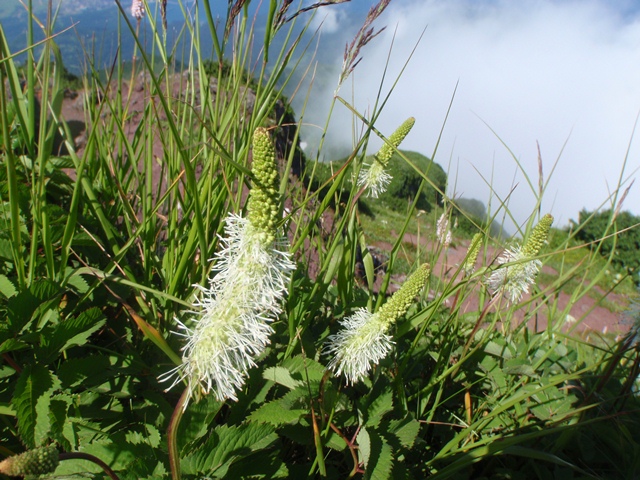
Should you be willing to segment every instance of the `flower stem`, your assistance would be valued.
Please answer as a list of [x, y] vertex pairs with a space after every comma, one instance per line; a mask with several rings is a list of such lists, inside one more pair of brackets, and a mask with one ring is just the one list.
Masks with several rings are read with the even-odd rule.
[[177, 431], [184, 412], [184, 407], [189, 397], [189, 387], [186, 387], [177, 403], [171, 418], [167, 432], [167, 438], [169, 458], [172, 478], [174, 480], [180, 480], [180, 460], [177, 443]]

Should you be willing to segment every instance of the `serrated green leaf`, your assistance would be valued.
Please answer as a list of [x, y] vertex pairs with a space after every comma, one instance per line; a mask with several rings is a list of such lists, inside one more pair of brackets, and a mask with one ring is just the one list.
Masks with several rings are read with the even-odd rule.
[[292, 390], [303, 384], [302, 382], [293, 378], [289, 370], [283, 367], [277, 366], [265, 369], [263, 373], [263, 378], [266, 380], [272, 381], [279, 384], [284, 386]]
[[513, 354], [506, 344], [501, 344], [491, 339], [486, 345], [484, 349], [486, 353], [498, 357], [503, 358], [506, 360], [513, 358]]
[[15, 410], [11, 407], [8, 403], [0, 402], [0, 415], [15, 416], [16, 414]]
[[375, 429], [370, 429], [369, 434], [371, 442], [371, 451], [368, 464], [365, 470], [364, 479], [377, 480], [386, 480], [390, 478], [390, 474], [393, 466], [393, 452], [391, 448], [384, 437], [379, 434]]
[[288, 392], [278, 400], [283, 408], [290, 410], [301, 408], [307, 409], [308, 403], [308, 390], [306, 386], [302, 386]]
[[89, 285], [85, 279], [81, 275], [74, 274], [69, 277], [67, 281], [68, 285], [75, 287], [76, 291], [81, 294], [86, 293], [89, 289]]
[[68, 395], [56, 395], [51, 399], [49, 412], [51, 428], [51, 436], [67, 451], [75, 449], [75, 444], [72, 445], [66, 437], [65, 434], [71, 422], [67, 421], [67, 415], [69, 407], [73, 403], [72, 398]]
[[345, 449], [348, 445], [343, 437], [332, 430], [331, 430], [328, 437], [325, 441], [325, 446], [332, 449], [337, 451], [341, 451]]
[[0, 293], [6, 298], [11, 298], [17, 294], [17, 290], [15, 286], [7, 276], [0, 274]]
[[50, 405], [53, 391], [59, 389], [61, 384], [58, 378], [55, 375], [51, 374], [52, 385], [45, 393], [38, 398], [36, 406], [35, 442], [37, 446], [41, 446], [46, 445], [51, 429]]
[[297, 422], [300, 418], [309, 412], [305, 409], [291, 409], [287, 408], [282, 401], [279, 399], [264, 404], [248, 416], [251, 421], [266, 423], [276, 426]]
[[14, 375], [16, 375], [16, 371], [14, 368], [4, 365], [0, 367], [0, 379], [2, 379], [10, 377]]
[[38, 413], [37, 408], [39, 399], [48, 392], [54, 383], [52, 374], [43, 366], [39, 365], [29, 366], [24, 369], [17, 382], [12, 400], [12, 407], [15, 409], [18, 422], [18, 428], [22, 441], [30, 448], [35, 448], [36, 433], [36, 429], [38, 418]]
[[[97, 457], [108, 465], [115, 471], [125, 470], [140, 457], [135, 448], [124, 441], [115, 441], [106, 436], [96, 435], [96, 431], [93, 431], [93, 438], [89, 441], [83, 443], [79, 451]], [[72, 475], [81, 472], [88, 474], [100, 475], [96, 478], [101, 478], [104, 473], [101, 467], [91, 461], [79, 459], [74, 459], [74, 461], [69, 461], [61, 462], [55, 472], [56, 475]], [[120, 476], [120, 478], [139, 478], [133, 476], [131, 471], [127, 476]]]
[[528, 360], [522, 359], [513, 359], [506, 362], [503, 368], [504, 373], [511, 375], [525, 375], [531, 377], [536, 377], [537, 373]]
[[539, 419], [544, 421], [551, 420], [559, 416], [564, 416], [570, 412], [574, 403], [577, 399], [574, 395], [568, 394], [564, 391], [553, 386], [542, 390], [536, 391], [531, 397], [537, 404], [530, 408], [531, 412]]
[[27, 344], [17, 339], [13, 338], [9, 338], [9, 339], [0, 344], [0, 354], [7, 353], [13, 351], [22, 350], [30, 347]]
[[359, 431], [357, 437], [359, 459], [363, 464], [366, 470], [368, 464], [371, 452], [371, 442], [370, 437], [368, 431], [366, 427], [362, 427]]
[[127, 442], [131, 444], [138, 444], [145, 443], [145, 436], [143, 433], [136, 431], [128, 431], [130, 432], [126, 432], [126, 436], [125, 437]]
[[158, 429], [154, 425], [150, 424], [144, 424], [147, 431], [147, 435], [146, 440], [151, 447], [156, 448], [160, 445], [161, 439], [161, 435]]
[[151, 480], [154, 479], [159, 479], [167, 477], [168, 478], [169, 473], [167, 469], [163, 463], [158, 462], [158, 463], [154, 469], [151, 476], [147, 477]]
[[379, 424], [383, 417], [385, 415], [393, 409], [393, 395], [390, 390], [386, 390], [375, 398], [367, 408], [365, 414], [365, 420], [364, 424], [368, 426], [375, 426]]
[[33, 314], [40, 303], [40, 300], [33, 295], [30, 291], [26, 290], [8, 299], [7, 304], [7, 325], [8, 329], [13, 335], [18, 334], [31, 319]]
[[11, 261], [13, 260], [13, 256], [12, 252], [13, 252], [12, 244], [10, 240], [5, 238], [0, 238], [0, 258]]
[[73, 346], [80, 346], [85, 344], [90, 336], [104, 325], [106, 320], [101, 310], [97, 307], [93, 307], [81, 313], [76, 317], [72, 317], [65, 320], [56, 325], [51, 335], [48, 337], [43, 338], [44, 344], [42, 350], [42, 360], [47, 363], [54, 361], [58, 354]]
[[238, 426], [228, 426], [224, 425], [216, 427], [205, 443], [199, 450], [188, 456], [181, 463], [181, 473], [195, 475], [214, 475], [218, 477], [223, 477], [232, 463], [239, 458], [243, 458], [248, 453], [264, 448], [277, 439], [273, 426], [263, 423], [249, 423]]
[[394, 420], [389, 423], [389, 432], [394, 434], [398, 439], [403, 447], [411, 449], [418, 435], [420, 427], [420, 423], [411, 417], [407, 417], [401, 420]]
[[280, 457], [279, 452], [272, 450], [253, 453], [248, 461], [238, 462], [231, 465], [227, 473], [225, 478], [230, 479], [260, 479], [271, 480], [279, 478], [291, 479], [303, 477], [300, 475], [295, 475], [289, 470], [289, 466]]
[[58, 376], [65, 387], [70, 388], [76, 387], [82, 383], [88, 378], [91, 380], [84, 386], [91, 386], [101, 384], [109, 374], [111, 365], [108, 357], [101, 355], [90, 355], [85, 357], [68, 359], [61, 363], [57, 371]]
[[33, 295], [33, 296], [39, 300], [44, 301], [54, 298], [59, 295], [62, 290], [60, 286], [56, 283], [51, 280], [44, 278], [46, 279], [40, 279], [33, 283], [29, 290]]
[[191, 444], [208, 433], [209, 426], [224, 404], [223, 402], [216, 400], [214, 396], [210, 395], [202, 398], [197, 402], [190, 404], [181, 421], [178, 431], [178, 443], [184, 446], [182, 453], [189, 453]]
[[60, 335], [60, 340], [65, 339], [65, 343], [59, 351], [63, 351], [72, 346], [77, 346], [84, 345], [90, 335], [102, 327], [107, 322], [100, 308], [94, 307], [83, 312], [75, 318], [66, 321], [59, 325], [54, 333], [56, 336]]
[[158, 430], [155, 426], [149, 424], [145, 424], [144, 427], [145, 431], [131, 430], [125, 433], [125, 438], [128, 443], [134, 445], [143, 444], [154, 448], [158, 447], [160, 440], [160, 434]]
[[310, 382], [316, 381], [321, 381], [326, 371], [325, 366], [307, 357], [300, 355], [294, 357], [285, 359], [282, 363], [282, 366], [292, 373], [293, 377], [306, 381], [307, 377]]
[[52, 281], [46, 280], [38, 280], [27, 290], [22, 291], [7, 300], [7, 323], [10, 331], [14, 334], [19, 333], [33, 318], [40, 320], [40, 317], [46, 315], [51, 309], [61, 291], [60, 287]]

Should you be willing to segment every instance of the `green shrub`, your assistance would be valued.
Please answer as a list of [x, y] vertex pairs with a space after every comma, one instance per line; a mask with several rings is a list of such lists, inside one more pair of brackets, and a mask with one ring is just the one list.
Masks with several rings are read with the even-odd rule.
[[[386, 191], [380, 195], [378, 200], [390, 208], [400, 210], [406, 209], [408, 203], [417, 197], [416, 208], [430, 212], [432, 207], [442, 203], [442, 193], [446, 191], [447, 175], [441, 166], [418, 152], [406, 151], [400, 151], [409, 160], [410, 164], [397, 153], [392, 156], [389, 162], [388, 173], [393, 177]], [[431, 181], [425, 184], [420, 192], [419, 191], [423, 178], [416, 168]]]
[[508, 235], [500, 224], [494, 220], [489, 224], [489, 220], [484, 203], [476, 199], [460, 198], [453, 201], [455, 207], [453, 211], [453, 216], [457, 225], [457, 235], [472, 237], [480, 228], [484, 231], [488, 231], [491, 236], [495, 238], [500, 238]]
[[[391, 158], [387, 171], [392, 178], [388, 188], [375, 199], [364, 196], [360, 199], [361, 205], [367, 211], [371, 211], [371, 202], [395, 210], [404, 211], [414, 198], [418, 197], [416, 208], [430, 212], [433, 206], [442, 204], [442, 193], [446, 191], [447, 175], [442, 167], [425, 156], [417, 152], [399, 150], [409, 160], [410, 164], [396, 152]], [[328, 182], [332, 175], [336, 173], [347, 160], [343, 159], [339, 161], [326, 163], [320, 162], [308, 170], [308, 174], [315, 168], [312, 187], [316, 188]], [[351, 188], [353, 180], [352, 165], [347, 166], [346, 179], [344, 188]], [[425, 183], [419, 192], [423, 178], [416, 168], [426, 176], [430, 181]], [[366, 164], [371, 162], [372, 158], [368, 156]]]
[[598, 249], [599, 253], [606, 257], [611, 257], [612, 264], [619, 269], [635, 276], [634, 281], [638, 284], [639, 278], [635, 273], [640, 265], [640, 226], [640, 218], [626, 211], [620, 213], [614, 218], [610, 209], [599, 213], [582, 210], [579, 215], [579, 219], [575, 238], [590, 244], [591, 249]]

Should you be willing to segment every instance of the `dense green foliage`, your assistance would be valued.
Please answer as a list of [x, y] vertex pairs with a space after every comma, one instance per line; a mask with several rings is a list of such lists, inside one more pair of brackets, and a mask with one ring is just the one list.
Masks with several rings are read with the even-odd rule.
[[632, 275], [636, 283], [640, 283], [640, 279], [638, 275], [640, 264], [640, 217], [634, 215], [627, 211], [621, 212], [614, 216], [613, 210], [608, 210], [597, 212], [589, 212], [583, 209], [579, 214], [578, 222], [574, 227], [576, 231], [576, 238], [590, 245], [592, 249], [598, 252], [603, 256], [611, 259], [611, 263], [620, 271]]
[[382, 193], [379, 198], [380, 203], [389, 208], [397, 210], [406, 210], [410, 202], [415, 202], [415, 208], [429, 212], [436, 205], [441, 205], [443, 197], [447, 184], [447, 176], [442, 167], [425, 156], [417, 152], [400, 150], [400, 154], [396, 153], [390, 158], [388, 172], [392, 178], [386, 192]]
[[[640, 356], [635, 329], [617, 339], [593, 334], [580, 337], [568, 321], [574, 300], [591, 293], [608, 265], [589, 255], [575, 260], [575, 234], [553, 235], [536, 257], [499, 265], [489, 252], [502, 252], [498, 239], [480, 236], [482, 256], [463, 272], [461, 265], [445, 269], [446, 249], [431, 227], [406, 270], [431, 273], [426, 287], [414, 298], [389, 301], [393, 285], [406, 283], [398, 268], [409, 226], [423, 210], [456, 207], [445, 195], [446, 176], [440, 167], [418, 153], [402, 152], [391, 159], [392, 184], [381, 199], [368, 198], [354, 180], [366, 161], [370, 129], [357, 140], [348, 166], [309, 162], [300, 180], [289, 175], [296, 158], [297, 129], [283, 141], [279, 102], [296, 66], [289, 63], [301, 38], [286, 20], [291, 3], [272, 0], [265, 28], [254, 31], [248, 9], [230, 9], [224, 36], [204, 0], [205, 22], [196, 29], [186, 20], [185, 33], [192, 45], [187, 71], [175, 75], [160, 26], [144, 18], [155, 41], [146, 51], [137, 43], [139, 57], [131, 72], [119, 57], [110, 76], [91, 68], [83, 81], [94, 91], [106, 92], [98, 101], [86, 91], [87, 142], [77, 146], [61, 114], [65, 75], [51, 25], [44, 25], [42, 52], [32, 49], [24, 71], [18, 68], [0, 33], [0, 103], [0, 257], [0, 453], [5, 457], [49, 445], [60, 451], [59, 462], [45, 461], [38, 468], [56, 468], [52, 478], [106, 478], [99, 458], [122, 479], [278, 478], [457, 479], [498, 478], [629, 478], [637, 472], [640, 447], [637, 390]], [[271, 247], [295, 261], [296, 270], [281, 283], [265, 276], [263, 295], [247, 299], [240, 287], [224, 299], [227, 310], [209, 308], [223, 291], [213, 289], [212, 276], [243, 287], [242, 267], [262, 279], [262, 258], [235, 257], [230, 224], [238, 225], [247, 208], [248, 191], [261, 182], [252, 168], [255, 130], [284, 146], [277, 151], [280, 180], [271, 166], [267, 171], [269, 227], [276, 226], [283, 238]], [[244, 376], [236, 386], [236, 399], [217, 400], [198, 378], [166, 375], [188, 361], [186, 345], [202, 342], [212, 358], [232, 357], [226, 339], [247, 313], [240, 306], [267, 301], [274, 290], [288, 293], [283, 303], [260, 310], [253, 320], [268, 331], [268, 341], [260, 351], [246, 332]], [[328, 346], [352, 338], [341, 333], [353, 328], [358, 346], [372, 338], [390, 349], [373, 362], [368, 350], [360, 349], [362, 377], [348, 383], [332, 361]], [[366, 206], [395, 210], [396, 218], [384, 267], [377, 269], [369, 248], [369, 231], [361, 213]], [[524, 272], [503, 277], [530, 286], [529, 295], [507, 300], [509, 284], [487, 287], [495, 273]], [[144, 105], [133, 105], [124, 86], [132, 78], [143, 78]], [[200, 55], [200, 27], [214, 39], [214, 61], [205, 65]], [[557, 272], [550, 282], [536, 285], [537, 262], [550, 261]], [[390, 305], [381, 331], [366, 330], [383, 305]], [[68, 151], [63, 157], [53, 151], [54, 136], [61, 135]], [[570, 303], [560, 303], [562, 287], [575, 281]], [[262, 56], [257, 61], [250, 56], [258, 30]], [[122, 10], [125, 29], [137, 40], [136, 27]], [[272, 46], [276, 33], [290, 35], [280, 50]], [[199, 337], [193, 331], [206, 321], [215, 326]], [[536, 216], [523, 231], [523, 242], [535, 231]], [[354, 44], [363, 48], [370, 39], [365, 28]], [[208, 82], [218, 67], [215, 95]], [[535, 332], [531, 326], [544, 318], [547, 326]], [[228, 63], [220, 61], [230, 49], [235, 53]], [[42, 457], [42, 449], [21, 458]], [[357, 52], [344, 74], [357, 64]]]
[[452, 201], [455, 206], [452, 214], [458, 230], [462, 236], [466, 236], [470, 237], [480, 230], [487, 232], [494, 238], [501, 238], [507, 236], [498, 222], [489, 218], [488, 219], [486, 207], [483, 202], [476, 199], [458, 198]]

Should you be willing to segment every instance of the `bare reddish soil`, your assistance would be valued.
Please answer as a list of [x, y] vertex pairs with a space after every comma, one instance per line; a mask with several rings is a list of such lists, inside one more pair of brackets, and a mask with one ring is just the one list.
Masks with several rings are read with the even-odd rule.
[[[606, 294], [596, 287], [588, 294], [572, 300], [570, 294], [563, 292], [557, 294], [557, 298], [540, 307], [535, 300], [513, 314], [516, 322], [523, 320], [525, 312], [533, 311], [537, 308], [534, 319], [529, 321], [528, 325], [531, 330], [540, 331], [546, 329], [549, 316], [563, 322], [562, 330], [568, 332], [594, 332], [619, 334], [627, 332], [632, 324], [626, 317], [624, 313], [617, 313], [613, 312], [601, 304], [604, 299], [613, 304], [620, 304], [625, 310], [629, 303], [627, 296], [613, 293]], [[446, 280], [451, 280], [456, 273], [459, 267], [464, 261], [469, 244], [469, 240], [463, 240], [451, 245], [444, 254], [438, 260], [432, 271]], [[461, 307], [463, 312], [479, 312], [478, 295], [471, 294], [467, 298]], [[488, 265], [495, 261], [501, 252], [495, 249], [490, 249], [483, 265]], [[544, 285], [538, 285], [543, 294], [556, 296], [556, 294]], [[553, 275], [558, 273], [552, 268], [545, 265], [542, 270], [546, 273]], [[405, 241], [414, 243], [418, 240], [412, 235], [405, 235]], [[555, 312], [549, 312], [549, 305], [555, 305]], [[525, 302], [532, 297], [527, 294], [521, 302]], [[506, 301], [501, 308], [506, 308]], [[479, 258], [477, 267], [481, 266]], [[481, 287], [476, 286], [476, 290]]]

